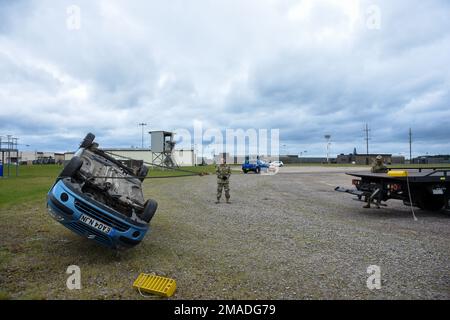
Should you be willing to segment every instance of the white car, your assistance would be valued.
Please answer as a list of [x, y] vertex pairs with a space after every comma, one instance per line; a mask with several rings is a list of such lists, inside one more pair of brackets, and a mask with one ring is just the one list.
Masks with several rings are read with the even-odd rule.
[[272, 166], [279, 167], [283, 167], [284, 165], [282, 161], [274, 161], [269, 164]]

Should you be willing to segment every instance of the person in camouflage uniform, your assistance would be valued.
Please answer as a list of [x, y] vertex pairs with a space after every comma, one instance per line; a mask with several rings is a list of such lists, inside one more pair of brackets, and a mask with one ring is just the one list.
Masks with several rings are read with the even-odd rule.
[[[386, 173], [388, 172], [388, 168], [384, 165], [383, 157], [380, 155], [378, 155], [371, 169], [372, 174], [373, 173]], [[380, 208], [381, 198], [382, 195], [379, 189], [375, 199], [374, 203], [378, 209]], [[367, 196], [365, 200], [366, 200], [367, 204], [362, 208], [370, 208], [372, 199], [370, 198], [372, 197]]]
[[222, 194], [222, 190], [225, 189], [225, 195], [227, 204], [228, 203], [230, 203], [230, 197], [229, 180], [231, 173], [231, 171], [230, 166], [227, 165], [225, 159], [223, 159], [221, 164], [220, 165], [216, 167], [217, 181], [217, 199], [216, 204], [220, 203], [220, 201]]
[[387, 167], [384, 164], [383, 157], [380, 155], [379, 154], [376, 158], [375, 162], [372, 167], [371, 172], [374, 173], [387, 173], [388, 171]]

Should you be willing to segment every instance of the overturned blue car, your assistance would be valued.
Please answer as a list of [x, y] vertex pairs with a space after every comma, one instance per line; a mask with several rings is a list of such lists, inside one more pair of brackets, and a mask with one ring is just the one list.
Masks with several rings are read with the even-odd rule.
[[95, 136], [89, 133], [82, 142], [74, 156], [65, 166], [47, 195], [47, 205], [50, 215], [56, 220], [72, 231], [86, 238], [113, 249], [127, 249], [139, 244], [149, 230], [149, 224], [157, 209], [157, 202], [151, 199], [145, 201], [142, 190], [142, 184], [148, 172], [148, 168], [143, 164], [130, 168], [98, 148], [98, 144], [94, 142]]

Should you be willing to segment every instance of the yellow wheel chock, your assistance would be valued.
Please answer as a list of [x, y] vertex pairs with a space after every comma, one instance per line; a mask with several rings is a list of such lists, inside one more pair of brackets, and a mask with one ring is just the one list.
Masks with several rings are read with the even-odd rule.
[[150, 274], [141, 273], [135, 281], [134, 280], [133, 287], [141, 292], [144, 292], [158, 295], [160, 296], [169, 297], [173, 295], [175, 291], [176, 287], [176, 281], [173, 279], [163, 277]]

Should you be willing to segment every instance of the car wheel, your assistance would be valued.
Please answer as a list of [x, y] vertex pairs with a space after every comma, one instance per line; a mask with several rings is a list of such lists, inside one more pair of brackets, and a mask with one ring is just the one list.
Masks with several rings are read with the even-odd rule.
[[142, 165], [139, 170], [138, 175], [140, 181], [143, 182], [146, 177], [148, 173], [149, 169], [147, 166], [143, 165]]
[[95, 138], [95, 135], [91, 133], [88, 133], [81, 143], [80, 146], [82, 148], [88, 148], [92, 145]]
[[144, 210], [142, 214], [142, 219], [148, 223], [150, 222], [154, 215], [157, 209], [158, 205], [156, 201], [151, 199], [149, 199], [146, 203]]
[[256, 168], [255, 173], [258, 174], [259, 174], [261, 170], [258, 166], [258, 168]]
[[83, 161], [78, 156], [74, 156], [67, 164], [63, 169], [59, 176], [59, 177], [64, 178], [69, 177], [73, 177], [75, 174], [81, 167], [83, 163]]
[[243, 170], [244, 174], [247, 174], [248, 172], [248, 170]]

